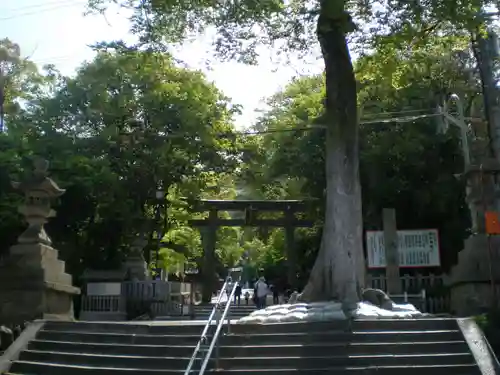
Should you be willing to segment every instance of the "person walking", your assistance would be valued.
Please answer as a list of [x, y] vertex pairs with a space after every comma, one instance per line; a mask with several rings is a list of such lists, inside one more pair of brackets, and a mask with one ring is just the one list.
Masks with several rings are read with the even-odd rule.
[[240, 304], [242, 289], [240, 284], [238, 283], [235, 289], [234, 298], [234, 303], [235, 305], [237, 300], [237, 305], [239, 306]]
[[264, 277], [260, 277], [256, 284], [256, 293], [257, 307], [258, 309], [262, 309], [266, 307], [266, 298], [269, 291], [269, 289]]
[[244, 296], [246, 305], [248, 306], [249, 302], [250, 294], [248, 290], [246, 291]]
[[277, 286], [275, 285], [274, 284], [272, 289], [273, 299], [273, 304], [277, 305], [278, 303], [279, 305], [279, 291]]

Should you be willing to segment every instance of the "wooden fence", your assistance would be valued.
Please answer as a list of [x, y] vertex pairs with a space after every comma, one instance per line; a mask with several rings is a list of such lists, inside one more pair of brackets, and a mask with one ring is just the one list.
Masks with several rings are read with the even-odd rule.
[[[418, 295], [425, 289], [425, 300], [420, 303], [415, 303], [416, 307], [420, 307], [426, 312], [436, 314], [450, 313], [450, 300], [448, 291], [445, 285], [446, 283], [446, 275], [422, 275], [418, 274], [413, 276], [408, 274], [401, 276], [401, 290], [411, 295]], [[374, 288], [386, 291], [387, 289], [387, 280], [385, 275], [369, 275], [367, 277], [367, 284]], [[410, 304], [412, 301], [410, 297]]]

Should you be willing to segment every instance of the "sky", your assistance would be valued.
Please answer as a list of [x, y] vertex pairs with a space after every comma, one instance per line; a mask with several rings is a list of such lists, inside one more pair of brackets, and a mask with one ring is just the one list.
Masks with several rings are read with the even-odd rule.
[[[129, 23], [125, 12], [115, 8], [109, 9], [105, 16], [99, 15], [84, 16], [86, 0], [0, 0], [0, 38], [7, 37], [20, 45], [23, 56], [29, 56], [31, 60], [41, 65], [50, 63], [55, 65], [61, 72], [67, 75], [73, 74], [75, 70], [83, 61], [92, 59], [93, 53], [88, 46], [96, 42], [116, 40], [122, 40], [133, 43], [134, 39], [129, 32]], [[206, 68], [210, 41], [210, 35], [205, 35], [181, 47], [176, 54], [188, 67], [203, 70], [210, 81], [214, 81], [219, 88], [236, 103], [243, 106], [243, 114], [236, 119], [237, 128], [245, 128], [251, 126], [259, 115], [259, 109], [265, 108], [263, 99], [282, 89], [293, 76], [305, 74], [319, 73], [322, 69], [321, 61], [313, 57], [307, 62], [296, 59], [288, 64], [277, 64], [271, 51], [261, 57], [258, 66], [248, 66], [234, 62], [223, 63], [212, 62], [210, 70]]]

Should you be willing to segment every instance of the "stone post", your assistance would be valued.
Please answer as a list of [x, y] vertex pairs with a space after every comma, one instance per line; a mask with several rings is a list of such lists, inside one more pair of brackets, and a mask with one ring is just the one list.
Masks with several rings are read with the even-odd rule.
[[396, 217], [396, 213], [395, 209], [389, 208], [383, 208], [383, 222], [384, 244], [386, 263], [386, 270], [387, 288], [386, 292], [390, 295], [399, 295], [403, 293], [402, 288], [399, 267], [398, 237], [397, 232]]
[[50, 201], [62, 195], [66, 191], [59, 188], [55, 182], [48, 177], [48, 162], [38, 158], [34, 163], [34, 171], [31, 177], [21, 182], [12, 182], [13, 187], [23, 193], [25, 197], [24, 204], [19, 207], [19, 211], [24, 217], [28, 225], [27, 229], [19, 236], [18, 243], [10, 248], [10, 253], [0, 265], [0, 321], [12, 323], [19, 323], [36, 319], [73, 319], [73, 297], [80, 293], [80, 289], [72, 286], [72, 277], [65, 272], [65, 262], [58, 259], [58, 251], [52, 247], [52, 241], [45, 231], [44, 226], [48, 219], [55, 216], [55, 211], [50, 208]]

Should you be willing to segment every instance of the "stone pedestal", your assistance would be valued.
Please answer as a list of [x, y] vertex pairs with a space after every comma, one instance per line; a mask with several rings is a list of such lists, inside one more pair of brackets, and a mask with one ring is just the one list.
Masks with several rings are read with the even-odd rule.
[[126, 273], [128, 280], [134, 280], [136, 279], [140, 281], [149, 280], [150, 278], [150, 274], [147, 263], [144, 258], [143, 253], [144, 249], [148, 242], [145, 235], [145, 232], [141, 232], [141, 234], [136, 238], [132, 244], [132, 251], [127, 257], [123, 265], [123, 269], [127, 272]]
[[123, 283], [126, 278], [126, 269], [106, 270], [94, 270], [88, 269], [83, 272], [82, 278], [84, 289], [81, 306], [79, 313], [79, 319], [86, 321], [126, 321], [126, 316], [125, 300], [123, 297]]
[[474, 164], [467, 166], [464, 176], [467, 180], [467, 201], [471, 213], [473, 234], [464, 243], [464, 249], [459, 253], [457, 265], [452, 268], [450, 276], [451, 308], [452, 312], [460, 316], [466, 316], [478, 314], [498, 305], [498, 283], [500, 283], [500, 237], [486, 235], [485, 214], [489, 211], [496, 211], [499, 196], [493, 176], [500, 172], [500, 164], [494, 159], [484, 157], [480, 159], [475, 157]]
[[127, 276], [131, 281], [136, 279], [140, 281], [149, 280], [150, 278], [150, 274], [148, 268], [147, 263], [142, 256], [138, 255], [128, 256], [123, 266], [126, 271]]
[[[451, 308], [453, 313], [462, 316], [468, 316], [481, 313], [493, 306], [498, 305], [495, 294], [500, 296], [498, 292], [500, 283], [500, 263], [499, 259], [500, 239], [496, 237], [491, 237], [488, 245], [488, 237], [484, 234], [477, 234], [468, 238], [465, 242], [464, 248], [459, 254], [459, 260], [456, 266], [454, 266], [451, 272], [450, 283]], [[497, 292], [494, 292], [493, 287], [496, 283]], [[491, 282], [493, 277], [494, 283]]]
[[55, 182], [47, 176], [48, 162], [42, 159], [37, 159], [34, 163], [34, 169], [33, 174], [23, 181], [11, 183], [14, 188], [24, 193], [25, 199], [24, 204], [19, 207], [19, 211], [24, 217], [28, 225], [27, 229], [19, 236], [17, 245], [11, 247], [10, 253], [0, 265], [0, 322], [8, 324], [21, 324], [25, 321], [37, 319], [57, 319], [68, 320], [74, 318], [73, 303], [73, 297], [80, 293], [79, 289], [72, 286], [72, 277], [65, 272], [65, 263], [58, 259], [58, 251], [52, 247], [52, 241], [45, 231], [44, 225], [50, 217], [55, 216], [55, 211], [51, 209], [50, 204], [51, 199], [61, 196], [66, 190], [59, 188]]
[[73, 303], [73, 297], [81, 292], [78, 288], [72, 286], [72, 277], [65, 272], [65, 263], [58, 259], [58, 251], [45, 244], [21, 244], [13, 246], [10, 250], [10, 254], [0, 266], [0, 321], [14, 324], [18, 324], [36, 319], [47, 319], [70, 320], [74, 318]]

